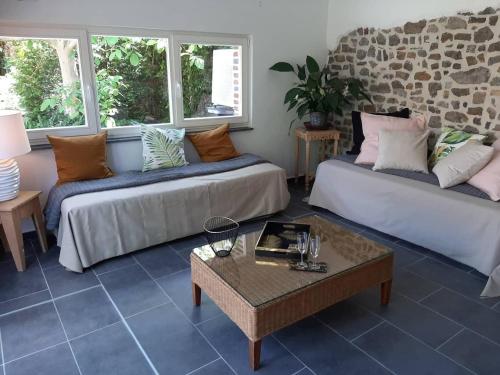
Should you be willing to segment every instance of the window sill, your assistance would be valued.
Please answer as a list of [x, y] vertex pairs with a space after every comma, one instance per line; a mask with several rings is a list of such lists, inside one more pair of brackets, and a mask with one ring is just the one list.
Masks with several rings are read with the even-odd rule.
[[[113, 137], [108, 137], [107, 142], [108, 144], [111, 143], [127, 142], [136, 141], [140, 141], [141, 139], [140, 135], [135, 136]], [[44, 143], [32, 144], [31, 147], [32, 151], [47, 149], [51, 149], [53, 147], [48, 143]], [[253, 130], [254, 128], [250, 126], [242, 126], [240, 127], [230, 128], [230, 133], [236, 132], [249, 131]], [[191, 129], [186, 129], [186, 134], [199, 132], [201, 130]]]

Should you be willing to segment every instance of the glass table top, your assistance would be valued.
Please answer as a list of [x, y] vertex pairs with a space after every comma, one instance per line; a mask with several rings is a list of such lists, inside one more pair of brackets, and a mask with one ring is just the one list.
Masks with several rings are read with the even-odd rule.
[[392, 250], [384, 246], [318, 216], [312, 215], [295, 220], [294, 222], [310, 224], [312, 235], [319, 234], [321, 238], [321, 246], [317, 262], [327, 262], [328, 269], [326, 273], [295, 271], [289, 269], [289, 260], [284, 258], [264, 257], [255, 255], [255, 246], [262, 230], [240, 235], [230, 255], [226, 257], [216, 257], [209, 245], [193, 249], [194, 256], [198, 257], [247, 301], [255, 307], [268, 303], [276, 299], [326, 279], [354, 269], [367, 263], [392, 255]]

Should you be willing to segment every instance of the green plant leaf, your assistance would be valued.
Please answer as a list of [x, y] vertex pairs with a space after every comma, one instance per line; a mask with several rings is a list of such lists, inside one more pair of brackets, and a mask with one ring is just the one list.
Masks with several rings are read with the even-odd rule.
[[442, 143], [449, 144], [454, 144], [461, 143], [469, 139], [472, 135], [468, 133], [461, 131], [452, 131], [446, 135], [442, 141]]
[[292, 65], [286, 62], [279, 62], [268, 68], [271, 70], [277, 71], [280, 72], [294, 72], [294, 69]]
[[304, 81], [306, 78], [306, 69], [305, 65], [299, 66], [301, 65], [297, 65], [298, 74], [297, 72], [298, 78], [302, 81]]
[[119, 39], [118, 37], [110, 36], [104, 38], [107, 45], [111, 46], [115, 45], [118, 41]]
[[135, 53], [132, 53], [129, 58], [129, 60], [132, 66], [138, 66], [140, 62], [139, 56]]
[[299, 88], [292, 88], [286, 93], [285, 97], [284, 104], [286, 104], [295, 99], [301, 94], [302, 94], [303, 90]]
[[310, 73], [316, 73], [320, 71], [320, 69], [319, 65], [313, 57], [309, 56], [307, 56], [306, 61], [307, 68]]

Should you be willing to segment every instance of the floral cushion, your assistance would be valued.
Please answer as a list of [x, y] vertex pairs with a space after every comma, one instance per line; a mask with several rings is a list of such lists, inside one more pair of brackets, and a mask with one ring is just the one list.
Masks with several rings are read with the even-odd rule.
[[142, 125], [141, 128], [141, 136], [143, 147], [143, 172], [161, 168], [168, 168], [184, 166], [188, 164], [185, 158], [184, 147], [184, 143], [185, 129], [162, 129], [151, 126]]
[[444, 128], [435, 145], [432, 153], [429, 159], [429, 164], [431, 168], [435, 166], [439, 160], [446, 158], [452, 152], [457, 149], [463, 146], [470, 141], [475, 141], [484, 142], [485, 136], [476, 134], [468, 133], [467, 132], [446, 127]]

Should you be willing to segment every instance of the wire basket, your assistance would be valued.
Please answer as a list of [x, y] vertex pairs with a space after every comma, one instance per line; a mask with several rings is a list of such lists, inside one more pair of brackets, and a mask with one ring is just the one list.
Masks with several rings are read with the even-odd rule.
[[216, 256], [224, 257], [229, 255], [236, 242], [239, 230], [239, 224], [231, 218], [217, 216], [209, 218], [205, 221], [204, 226], [205, 236], [208, 243], [214, 252]]

